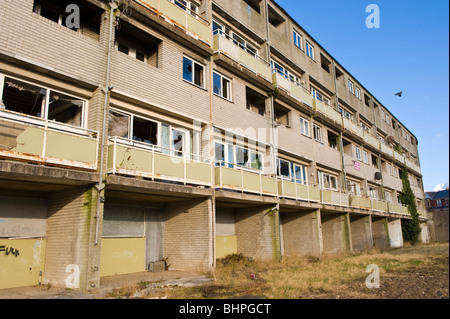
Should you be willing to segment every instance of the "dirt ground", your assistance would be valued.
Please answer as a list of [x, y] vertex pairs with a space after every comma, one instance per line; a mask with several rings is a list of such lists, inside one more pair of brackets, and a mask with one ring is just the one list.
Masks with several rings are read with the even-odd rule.
[[367, 288], [363, 280], [356, 280], [347, 285], [345, 290], [323, 293], [319, 292], [302, 296], [298, 296], [303, 299], [449, 299], [449, 256], [446, 257], [434, 258], [432, 265], [428, 265], [425, 267], [412, 267], [406, 270], [389, 272], [383, 275], [380, 279], [380, 288]]

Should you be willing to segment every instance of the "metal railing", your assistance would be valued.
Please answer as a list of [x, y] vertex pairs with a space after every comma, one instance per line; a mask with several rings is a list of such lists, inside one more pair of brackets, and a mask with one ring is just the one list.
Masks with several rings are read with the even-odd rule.
[[0, 110], [0, 157], [35, 163], [42, 163], [48, 165], [70, 167], [92, 170], [96, 170], [97, 168], [99, 145], [99, 136], [98, 132], [67, 124], [48, 120], [7, 110]]
[[154, 180], [164, 180], [188, 184], [208, 186], [213, 186], [212, 176], [211, 161], [203, 158], [199, 155], [186, 152], [172, 148], [168, 148], [123, 138], [117, 137], [112, 137], [109, 139], [108, 152], [108, 159], [107, 172], [114, 175], [119, 174], [124, 175], [144, 177]]

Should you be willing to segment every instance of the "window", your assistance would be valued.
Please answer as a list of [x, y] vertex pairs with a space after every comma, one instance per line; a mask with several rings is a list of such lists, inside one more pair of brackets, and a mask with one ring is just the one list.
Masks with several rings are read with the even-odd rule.
[[384, 198], [386, 202], [391, 203], [392, 203], [392, 196], [390, 192], [386, 191], [384, 191]]
[[333, 149], [338, 150], [338, 141], [339, 137], [335, 134], [330, 131], [328, 131], [328, 139], [329, 147]]
[[286, 179], [289, 179], [293, 182], [300, 184], [307, 185], [307, 167], [304, 165], [294, 163], [281, 159], [277, 159], [277, 175]]
[[302, 36], [294, 30], [293, 33], [294, 41], [294, 45], [299, 48], [302, 49], [303, 49]]
[[242, 147], [236, 146], [235, 149], [236, 158], [235, 161], [236, 165], [242, 167], [247, 168], [251, 168], [257, 170], [262, 170], [263, 157], [262, 154], [256, 152]]
[[183, 10], [189, 12], [191, 15], [196, 16], [197, 16], [198, 12], [198, 6], [192, 2], [191, 1], [183, 0], [170, 0], [176, 5]]
[[378, 162], [378, 157], [376, 155], [372, 154], [372, 166], [376, 168], [378, 168], [379, 167]]
[[330, 99], [322, 93], [317, 90], [317, 89], [312, 86], [311, 87], [311, 93], [312, 97], [320, 101], [329, 106], [330, 106]]
[[62, 123], [81, 128], [85, 126], [85, 118], [86, 101], [68, 94], [64, 93], [10, 77], [2, 77], [0, 73], [0, 88], [3, 90], [0, 93], [0, 109], [4, 109], [23, 114], [37, 117], [51, 121]]
[[262, 116], [265, 116], [266, 110], [265, 102], [266, 98], [266, 97], [262, 95], [248, 87], [246, 87], [246, 105], [247, 109], [256, 113]]
[[321, 127], [315, 124], [313, 124], [313, 132], [315, 141], [322, 143], [322, 132]]
[[357, 160], [362, 161], [362, 157], [361, 150], [359, 147], [355, 147], [356, 152], [356, 156]]
[[256, 170], [263, 170], [263, 154], [258, 152], [244, 147], [236, 146], [232, 144], [224, 144], [216, 141], [215, 146], [215, 166], [226, 166], [230, 168], [234, 168], [239, 167], [244, 168], [248, 168]]
[[355, 87], [355, 96], [359, 99], [361, 99], [361, 90], [357, 87]]
[[204, 66], [203, 66], [196, 62], [184, 56], [183, 61], [183, 79], [202, 88], [204, 88]]
[[394, 172], [393, 174], [394, 171], [393, 168], [391, 164], [387, 164], [387, 171], [390, 176], [393, 176]]
[[361, 187], [360, 183], [352, 180], [348, 180], [348, 190], [351, 195], [357, 196], [361, 196]]
[[309, 121], [301, 117], [300, 119], [301, 133], [301, 134], [309, 137], [310, 136], [309, 129]]
[[253, 56], [257, 56], [258, 52], [256, 48], [255, 47], [251, 45], [241, 37], [235, 33], [233, 31], [232, 37], [234, 45], [235, 44], [239, 46], [239, 47]]
[[337, 185], [337, 176], [331, 175], [331, 174], [320, 171], [318, 171], [318, 179], [320, 188], [325, 189], [337, 190], [338, 189]]
[[74, 23], [72, 17], [68, 18], [74, 11], [66, 13], [66, 9], [69, 4], [73, 3], [73, 1], [63, 0], [56, 1], [36, 0], [34, 3], [33, 12], [62, 26], [72, 29], [73, 31], [81, 33], [94, 39], [99, 40], [101, 16], [102, 12], [95, 7], [88, 4], [83, 4], [77, 3], [80, 9], [81, 14], [79, 18], [79, 25], [68, 25]]
[[370, 126], [361, 121], [360, 125], [363, 130], [364, 131], [368, 133], [370, 132]]
[[306, 41], [306, 52], [307, 56], [314, 60], [314, 48], [310, 43]]
[[370, 199], [377, 200], [378, 198], [378, 189], [376, 187], [370, 186], [369, 187], [369, 193]]
[[349, 92], [354, 93], [354, 86], [353, 82], [349, 80], [348, 82], [348, 86]]
[[367, 151], [363, 151], [363, 161], [365, 164], [369, 164], [368, 153]]
[[228, 100], [231, 100], [231, 80], [223, 76], [218, 73], [214, 72], [213, 75], [213, 93]]

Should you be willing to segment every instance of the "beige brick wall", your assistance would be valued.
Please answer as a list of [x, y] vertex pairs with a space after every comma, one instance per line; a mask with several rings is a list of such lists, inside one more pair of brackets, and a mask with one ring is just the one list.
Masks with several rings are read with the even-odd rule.
[[349, 251], [351, 250], [351, 243], [348, 214], [336, 213], [321, 213], [322, 228], [323, 244], [323, 249], [324, 253], [337, 253]]
[[369, 215], [362, 216], [358, 215], [351, 215], [350, 218], [351, 237], [352, 241], [352, 247], [354, 251], [359, 251], [372, 248], [373, 246], [373, 241], [371, 227], [371, 221]]
[[164, 244], [164, 253], [172, 270], [210, 270], [213, 264], [213, 222], [212, 199], [201, 199], [177, 203], [168, 204], [164, 211], [165, 221]]
[[244, 256], [259, 260], [273, 259], [279, 258], [280, 248], [279, 234], [278, 211], [275, 210], [269, 213], [267, 212], [274, 207], [272, 206], [258, 206], [256, 207], [242, 208], [235, 210], [235, 229], [237, 237], [238, 252], [243, 254]]
[[299, 212], [287, 212], [281, 214], [284, 256], [312, 256], [319, 257], [321, 256], [320, 233], [320, 211], [308, 212]]
[[383, 249], [388, 248], [390, 247], [389, 236], [389, 232], [387, 218], [385, 217], [378, 217], [372, 216], [372, 229], [374, 245], [375, 248]]
[[99, 284], [99, 275], [96, 268], [99, 264], [99, 246], [94, 247], [93, 236], [95, 232], [96, 192], [85, 188], [77, 188], [50, 194], [48, 205], [48, 213], [46, 231], [47, 242], [45, 259], [44, 284], [49, 284], [56, 287], [66, 287], [66, 280], [72, 273], [66, 271], [66, 267], [70, 265], [76, 265], [79, 270], [80, 289], [85, 289], [96, 288]]

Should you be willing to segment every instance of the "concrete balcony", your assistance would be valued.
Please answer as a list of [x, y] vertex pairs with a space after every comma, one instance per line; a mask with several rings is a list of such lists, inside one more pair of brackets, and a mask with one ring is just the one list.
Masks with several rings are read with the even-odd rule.
[[408, 169], [409, 169], [421, 174], [421, 169], [419, 165], [418, 165], [413, 161], [407, 158], [405, 158], [405, 163]]
[[99, 141], [97, 132], [92, 131], [72, 126], [14, 112], [3, 110], [0, 113], [0, 158], [29, 163], [35, 163], [53, 166], [91, 170], [97, 170], [98, 149]]
[[320, 202], [321, 199], [320, 194], [320, 190], [316, 187], [311, 186], [293, 182], [294, 181], [283, 179], [278, 180], [278, 191], [280, 197], [285, 198], [304, 201], [316, 202]]
[[408, 207], [404, 205], [400, 204], [396, 204], [388, 203], [388, 205], [389, 213], [393, 213], [405, 215], [410, 215], [408, 209]]
[[288, 79], [279, 73], [274, 71], [272, 75], [272, 80], [273, 84], [284, 91], [291, 96], [307, 105], [313, 109], [313, 98], [307, 90], [293, 82]]
[[[242, 168], [236, 165], [221, 163], [217, 163], [221, 165], [215, 168], [215, 186], [221, 189], [228, 189], [261, 195], [278, 196], [278, 184], [276, 178], [266, 175], [262, 171], [246, 168]], [[235, 166], [232, 168], [224, 166], [225, 165], [229, 166], [232, 165]]]
[[381, 149], [382, 153], [383, 153], [391, 157], [394, 157], [394, 153], [392, 152], [394, 152], [393, 148], [389, 146], [383, 142], [380, 142]]
[[350, 195], [350, 206], [354, 208], [358, 208], [361, 209], [370, 210], [372, 207], [370, 198], [366, 197]]
[[314, 110], [321, 113], [325, 116], [329, 118], [341, 126], [343, 125], [343, 121], [342, 116], [339, 112], [330, 106], [319, 100], [313, 98], [313, 102]]
[[363, 138], [364, 135], [363, 130], [362, 128], [350, 120], [344, 117], [343, 118], [343, 125], [345, 129], [358, 136], [362, 138]]
[[380, 150], [381, 146], [380, 145], [380, 141], [375, 137], [369, 133], [365, 131], [363, 137], [365, 142], [369, 145], [378, 150]]
[[385, 201], [380, 200], [376, 200], [372, 199], [371, 202], [371, 206], [373, 211], [383, 212], [387, 213], [388, 211], [388, 203]]
[[321, 198], [321, 203], [324, 204], [338, 206], [344, 207], [348, 207], [349, 205], [349, 196], [347, 193], [343, 193], [338, 191], [323, 189], [320, 190]]
[[394, 150], [394, 159], [404, 164], [405, 162], [405, 158], [404, 154], [403, 154], [399, 152], [395, 149]]
[[184, 153], [180, 156], [176, 156], [180, 151], [166, 149], [152, 145], [116, 137], [109, 139], [107, 170], [108, 174], [117, 175], [115, 174], [149, 178], [156, 180], [174, 182], [197, 185], [208, 186], [212, 186], [212, 165], [210, 161], [202, 159], [195, 155]]
[[193, 11], [185, 7], [180, 2], [179, 6], [172, 1], [168, 0], [133, 0], [154, 11], [162, 17], [168, 22], [177, 26], [184, 30], [189, 34], [209, 44], [211, 43], [211, 27], [209, 22]]
[[213, 48], [214, 52], [223, 54], [237, 63], [259, 76], [271, 83], [272, 83], [272, 78], [270, 64], [262, 58], [244, 49], [237, 43], [227, 35], [221, 32], [216, 31], [213, 37]]

